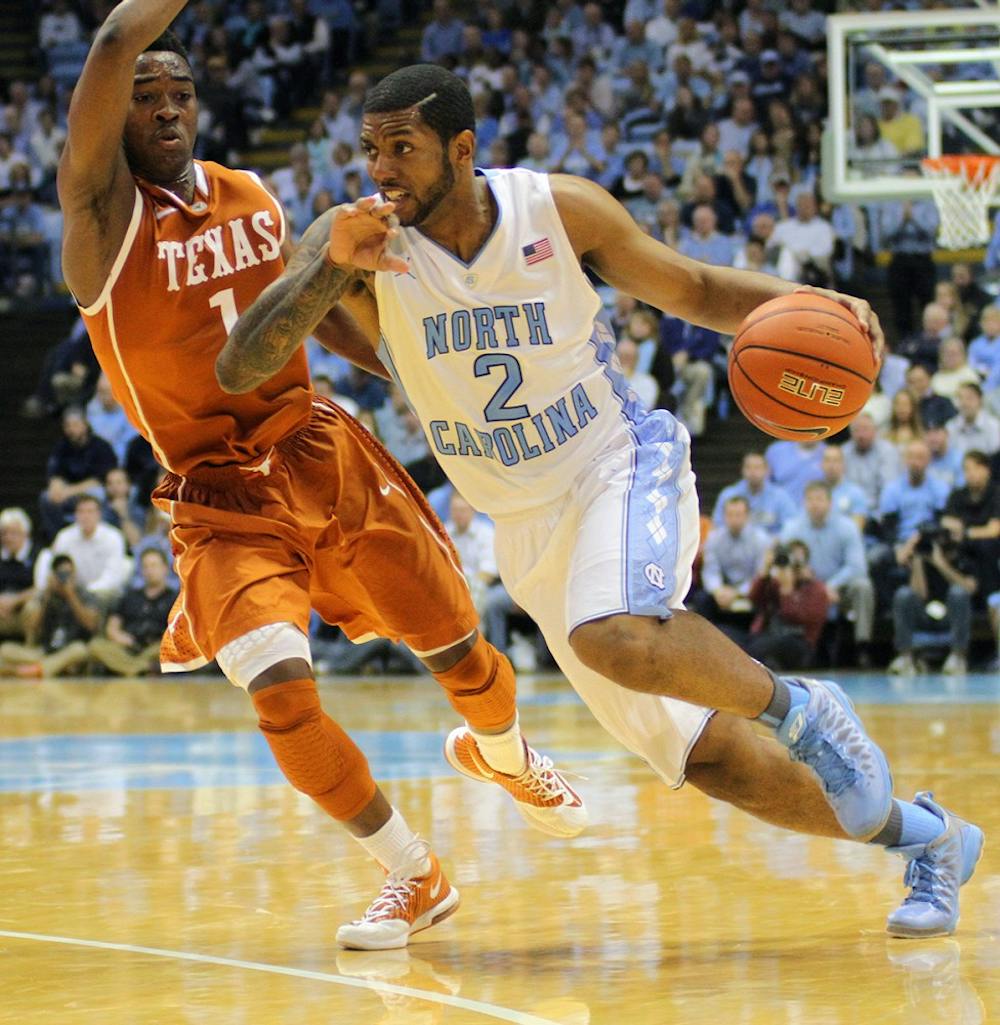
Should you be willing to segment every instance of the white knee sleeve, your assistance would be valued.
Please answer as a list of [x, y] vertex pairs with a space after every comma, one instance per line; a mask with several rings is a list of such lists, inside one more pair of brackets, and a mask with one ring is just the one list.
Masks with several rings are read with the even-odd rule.
[[216, 660], [226, 677], [232, 684], [245, 690], [256, 677], [280, 661], [295, 658], [303, 659], [312, 667], [308, 638], [291, 622], [280, 622], [266, 625], [240, 636], [227, 644], [216, 653]]

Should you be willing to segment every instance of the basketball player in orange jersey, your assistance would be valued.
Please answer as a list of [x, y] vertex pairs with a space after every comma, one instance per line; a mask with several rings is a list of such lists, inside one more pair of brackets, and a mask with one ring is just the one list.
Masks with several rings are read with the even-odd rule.
[[[363, 917], [337, 931], [340, 944], [369, 950], [405, 946], [410, 935], [450, 915], [460, 899], [425, 841], [419, 839], [377, 788], [363, 754], [320, 706], [306, 637], [311, 608], [358, 641], [375, 634], [405, 641], [423, 661], [469, 726], [462, 731], [463, 750], [510, 793], [527, 821], [549, 834], [571, 836], [586, 824], [583, 804], [548, 760], [526, 746], [517, 725], [514, 674], [508, 661], [478, 635], [475, 612], [453, 547], [411, 480], [367, 431], [334, 405], [313, 396], [302, 352], [267, 383], [240, 396], [225, 395], [216, 382], [215, 362], [240, 311], [284, 271], [286, 250], [283, 212], [253, 174], [192, 160], [198, 112], [189, 62], [178, 40], [165, 30], [186, 0], [127, 0], [116, 6], [98, 32], [74, 93], [57, 185], [65, 219], [63, 265], [98, 356], [118, 398], [169, 474], [152, 497], [172, 518], [171, 535], [182, 589], [161, 648], [167, 671], [197, 668], [215, 657], [231, 683], [247, 690], [275, 759], [290, 783], [345, 826], [386, 871], [386, 883]], [[378, 371], [380, 367], [349, 317], [336, 310], [304, 326]], [[311, 283], [332, 307], [348, 278], [328, 265]]]
[[[611, 285], [678, 317], [730, 335], [756, 306], [796, 287], [780, 279], [691, 261], [648, 236], [606, 191], [585, 179], [522, 169], [476, 169], [475, 111], [468, 89], [457, 76], [435, 65], [399, 68], [376, 85], [366, 97], [360, 142], [381, 197], [321, 214], [302, 239], [358, 280], [345, 296], [386, 366], [393, 369], [449, 476], [471, 503], [495, 517], [497, 566], [510, 594], [538, 623], [558, 664], [602, 724], [668, 782], [678, 787], [686, 778], [705, 793], [790, 830], [880, 844], [906, 858], [908, 895], [887, 921], [893, 936], [924, 937], [951, 933], [958, 922], [959, 888], [971, 877], [983, 846], [983, 833], [920, 793], [913, 802], [894, 800], [888, 763], [835, 682], [773, 675], [701, 617], [683, 608], [698, 540], [698, 513], [687, 431], [667, 410], [644, 410], [613, 359], [614, 338], [598, 318], [601, 303], [582, 268], [590, 267]], [[303, 341], [294, 324], [327, 311], [303, 309], [309, 270], [292, 265], [241, 317], [219, 359], [220, 380], [234, 392], [258, 387], [285, 364]], [[858, 314], [879, 357], [882, 340], [877, 318], [863, 300], [820, 290]], [[447, 745], [448, 760], [465, 771], [461, 746]], [[380, 268], [372, 257], [382, 246], [397, 262]], [[790, 571], [777, 570], [783, 593], [791, 589]]]

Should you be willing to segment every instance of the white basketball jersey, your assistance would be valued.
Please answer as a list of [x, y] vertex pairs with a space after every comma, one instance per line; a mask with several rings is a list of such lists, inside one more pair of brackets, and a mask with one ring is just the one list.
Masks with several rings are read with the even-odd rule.
[[456, 488], [477, 508], [495, 517], [513, 515], [555, 500], [568, 492], [580, 470], [643, 415], [634, 393], [629, 390], [613, 358], [614, 336], [596, 317], [602, 304], [579, 265], [555, 205], [546, 175], [522, 169], [484, 172], [499, 210], [495, 228], [471, 263], [467, 264], [412, 227], [401, 230], [401, 251], [411, 264], [409, 273], [376, 273], [375, 282], [382, 336], [381, 357], [401, 385], [421, 422], [435, 456]]

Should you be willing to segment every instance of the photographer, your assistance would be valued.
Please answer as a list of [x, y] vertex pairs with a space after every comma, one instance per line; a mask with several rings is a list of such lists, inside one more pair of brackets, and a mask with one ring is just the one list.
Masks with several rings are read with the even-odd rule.
[[899, 588], [893, 598], [894, 642], [898, 653], [889, 667], [889, 673], [912, 676], [918, 668], [913, 655], [913, 633], [918, 630], [949, 630], [949, 654], [941, 670], [948, 675], [965, 674], [972, 612], [972, 595], [977, 591], [977, 581], [972, 572], [973, 565], [946, 527], [931, 520], [920, 525], [915, 534], [900, 547], [899, 558], [910, 570], [910, 584]]
[[751, 587], [749, 596], [756, 612], [747, 649], [749, 654], [773, 670], [782, 671], [808, 667], [814, 659], [817, 644], [826, 619], [829, 603], [826, 587], [814, 577], [809, 564], [810, 550], [803, 541], [794, 540], [786, 544], [779, 544], [766, 559], [761, 575], [757, 577]]
[[992, 480], [989, 456], [980, 451], [970, 449], [962, 459], [962, 473], [966, 482], [964, 487], [957, 488], [951, 492], [941, 518], [942, 525], [967, 557], [978, 583], [977, 596], [989, 595], [1000, 588], [997, 565], [1000, 554], [1000, 490]]
[[78, 584], [73, 560], [64, 553], [53, 558], [46, 585], [41, 595], [40, 642], [38, 646], [9, 642], [0, 645], [0, 672], [14, 670], [15, 675], [29, 677], [55, 676], [88, 660], [88, 640], [98, 627], [100, 615], [95, 598]]

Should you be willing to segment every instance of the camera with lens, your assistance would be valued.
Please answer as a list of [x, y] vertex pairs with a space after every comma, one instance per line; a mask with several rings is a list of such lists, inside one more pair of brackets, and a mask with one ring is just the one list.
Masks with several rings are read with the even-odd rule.
[[930, 555], [935, 544], [946, 550], [952, 547], [952, 535], [948, 530], [936, 521], [931, 520], [919, 524], [917, 528], [918, 541], [914, 549], [916, 553], [923, 555]]
[[59, 582], [64, 584], [69, 582], [72, 578], [73, 572], [72, 568], [67, 565], [63, 565], [54, 570], [54, 575]]
[[775, 548], [772, 560], [772, 566], [782, 568], [792, 565], [792, 555], [790, 546], [782, 544], [778, 544]]

